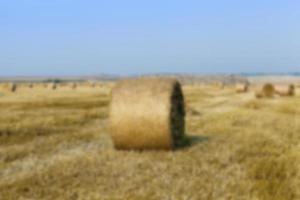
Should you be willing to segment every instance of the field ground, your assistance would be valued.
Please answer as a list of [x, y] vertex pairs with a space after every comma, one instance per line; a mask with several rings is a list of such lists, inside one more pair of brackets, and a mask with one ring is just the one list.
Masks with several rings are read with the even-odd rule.
[[283, 200], [300, 199], [300, 94], [292, 98], [254, 99], [254, 93], [236, 94], [233, 88], [220, 89], [212, 86], [184, 86], [187, 116], [186, 115], [187, 133], [192, 145], [174, 152], [162, 151], [114, 151], [107, 129], [107, 123], [109, 100], [109, 88], [105, 87], [90, 88], [82, 87], [72, 90], [68, 88], [60, 88], [54, 91], [40, 87], [22, 88], [15, 93], [0, 91], [0, 200], [55, 199], [101, 199], [105, 200], [124, 199], [136, 200], [165, 199], [196, 200], [200, 199], [275, 200]]

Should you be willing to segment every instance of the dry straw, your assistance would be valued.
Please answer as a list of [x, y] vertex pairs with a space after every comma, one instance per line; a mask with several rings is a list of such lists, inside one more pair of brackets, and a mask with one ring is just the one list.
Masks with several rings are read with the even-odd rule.
[[275, 89], [273, 84], [269, 83], [267, 83], [263, 85], [262, 88], [256, 91], [255, 95], [257, 98], [261, 98], [265, 97], [269, 98], [273, 97], [275, 93]]
[[112, 97], [110, 109], [110, 130], [114, 146], [118, 149], [135, 149], [139, 150], [152, 149], [163, 149], [170, 150], [178, 147], [183, 140], [184, 136], [185, 120], [184, 99], [181, 87], [178, 81], [173, 79], [155, 78], [141, 78], [139, 79], [132, 79], [120, 81], [112, 90]]
[[275, 90], [276, 94], [278, 94], [280, 96], [294, 96], [295, 94], [295, 86], [292, 84], [291, 84], [287, 86], [276, 86]]

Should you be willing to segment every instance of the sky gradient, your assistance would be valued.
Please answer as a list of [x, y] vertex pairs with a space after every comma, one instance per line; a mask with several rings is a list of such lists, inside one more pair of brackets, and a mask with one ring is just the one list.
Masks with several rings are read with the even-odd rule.
[[110, 1], [92, 0], [0, 0], [0, 76], [31, 75], [91, 75], [104, 73], [115, 74], [176, 73], [222, 73], [267, 72], [273, 73], [284, 72], [300, 72], [300, 0], [215, 0], [209, 1], [189, 0], [185, 1], [173, 0], [153, 0], [149, 1], [133, 0], [114, 0]]

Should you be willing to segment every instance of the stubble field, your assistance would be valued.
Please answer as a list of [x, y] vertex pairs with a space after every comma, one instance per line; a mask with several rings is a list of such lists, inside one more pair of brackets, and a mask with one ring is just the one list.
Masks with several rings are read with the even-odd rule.
[[103, 200], [126, 199], [135, 200], [146, 199], [178, 199], [183, 200], [214, 199], [281, 200], [300, 199], [300, 92], [294, 97], [277, 97], [270, 99], [256, 99], [253, 92], [236, 94], [233, 87], [220, 88], [215, 86], [184, 86], [186, 109], [186, 132], [190, 145], [172, 152], [168, 151], [120, 151], [114, 150], [108, 131], [108, 113], [110, 98], [110, 86], [105, 86], [92, 88], [87, 86], [78, 87], [74, 90], [68, 87], [64, 87], [53, 90], [39, 86], [32, 88], [19, 88], [15, 94], [0, 89], [0, 200], [27, 199], [99, 199]]

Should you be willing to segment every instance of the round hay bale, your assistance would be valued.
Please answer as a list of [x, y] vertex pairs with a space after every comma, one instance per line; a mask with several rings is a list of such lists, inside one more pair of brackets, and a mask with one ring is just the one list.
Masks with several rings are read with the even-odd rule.
[[280, 96], [294, 96], [295, 94], [295, 86], [292, 84], [291, 84], [287, 86], [276, 86], [275, 89], [276, 94], [278, 94]]
[[257, 90], [256, 90], [255, 94], [256, 98], [262, 98], [266, 97], [269, 98], [273, 97], [275, 93], [275, 89], [274, 85], [270, 83], [266, 83]]
[[180, 83], [176, 80], [172, 79], [152, 78], [141, 78], [139, 79], [131, 79], [118, 82], [113, 89], [111, 94], [112, 98], [110, 108], [110, 132], [115, 148], [120, 149], [134, 149], [138, 150], [153, 149], [163, 149], [170, 150], [180, 146], [184, 138], [185, 120], [184, 98]]
[[53, 90], [56, 90], [57, 88], [57, 84], [55, 83], [54, 82], [51, 86], [52, 91]]
[[91, 83], [91, 88], [95, 88], [96, 87], [96, 83]]
[[77, 88], [77, 84], [75, 83], [74, 82], [71, 86], [71, 89], [75, 90]]
[[10, 83], [10, 91], [12, 92], [16, 92], [17, 88], [17, 84], [16, 83], [12, 83], [11, 85]]
[[269, 98], [274, 96], [275, 92], [275, 90], [274, 85], [270, 83], [266, 83], [263, 87], [262, 89], [263, 93], [263, 94], [265, 97], [269, 97]]
[[295, 96], [296, 92], [296, 88], [294, 84], [290, 84], [289, 87], [289, 93], [288, 91], [289, 96]]
[[35, 86], [33, 85], [35, 84], [31, 83], [27, 86], [31, 89]]

